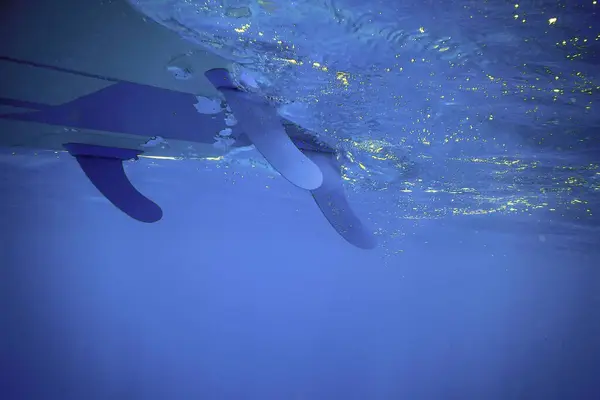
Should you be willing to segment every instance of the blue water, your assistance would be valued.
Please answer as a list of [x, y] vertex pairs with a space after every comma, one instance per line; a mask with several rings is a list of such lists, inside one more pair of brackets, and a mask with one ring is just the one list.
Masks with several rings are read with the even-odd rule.
[[599, 399], [600, 395], [600, 233], [599, 44], [598, 4], [592, 0], [569, 2], [452, 2], [258, 1], [135, 1], [131, 1], [140, 11], [206, 49], [244, 65], [261, 83], [260, 91], [290, 117], [318, 132], [322, 140], [342, 151], [347, 195], [358, 213], [371, 225], [381, 245], [373, 251], [358, 250], [342, 240], [317, 210], [310, 196], [270, 170], [255, 152], [218, 161], [144, 159], [126, 163], [126, 171], [137, 187], [164, 208], [169, 217], [149, 226], [129, 219], [100, 196], [68, 154], [4, 149], [0, 156], [0, 358], [2, 399], [141, 399], [278, 400]]

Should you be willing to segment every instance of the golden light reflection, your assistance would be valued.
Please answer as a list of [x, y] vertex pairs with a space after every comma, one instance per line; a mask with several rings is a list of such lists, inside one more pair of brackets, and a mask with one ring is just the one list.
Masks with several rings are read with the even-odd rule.
[[[591, 54], [592, 48], [600, 39], [600, 32], [582, 29], [570, 35], [560, 29], [567, 23], [558, 10], [533, 15], [530, 4], [512, 3], [503, 12], [511, 26], [544, 26], [539, 37], [523, 37], [509, 30], [490, 34], [487, 42], [476, 43], [484, 54], [494, 38], [525, 49], [529, 46], [538, 51], [540, 60], [518, 56], [505, 68], [486, 68], [482, 55], [462, 49], [452, 37], [434, 38], [431, 29], [421, 26], [413, 32], [393, 31], [389, 38], [398, 41], [399, 46], [393, 49], [392, 62], [381, 66], [378, 72], [386, 76], [401, 75], [404, 84], [427, 93], [426, 101], [434, 108], [411, 109], [412, 94], [395, 93], [389, 114], [412, 115], [404, 120], [392, 143], [377, 139], [365, 140], [343, 140], [351, 145], [344, 153], [349, 166], [342, 167], [343, 178], [351, 185], [361, 185], [368, 179], [377, 180], [377, 170], [394, 166], [402, 173], [402, 163], [391, 149], [395, 146], [410, 146], [413, 160], [426, 163], [440, 160], [430, 154], [442, 145], [452, 149], [458, 146], [479, 145], [494, 146], [501, 154], [510, 151], [505, 138], [480, 128], [506, 122], [508, 113], [522, 127], [536, 127], [527, 144], [552, 151], [570, 150], [551, 145], [561, 135], [572, 135], [574, 142], [585, 144], [592, 139], [577, 136], [582, 117], [595, 115], [600, 91], [600, 83], [594, 73], [578, 67]], [[379, 185], [377, 190], [398, 191], [414, 196], [423, 195], [435, 198], [450, 195], [455, 207], [437, 207], [415, 206], [425, 219], [443, 215], [480, 215], [498, 213], [529, 213], [540, 208], [559, 213], [567, 206], [591, 215], [593, 205], [587, 204], [586, 194], [600, 192], [600, 176], [591, 180], [586, 166], [560, 165], [549, 166], [541, 161], [519, 157], [472, 157], [444, 159], [476, 171], [485, 170], [485, 180], [468, 185], [458, 183], [451, 174], [436, 181], [406, 181]], [[278, 59], [281, 63], [300, 68], [312, 68], [325, 74], [331, 80], [307, 101], [324, 104], [329, 96], [350, 89], [359, 92], [371, 84], [353, 70], [333, 71], [322, 62], [293, 57]], [[411, 69], [431, 66], [433, 57], [447, 61], [448, 73], [443, 83], [440, 71], [428, 71], [425, 80], [411, 74]], [[436, 125], [436, 101], [444, 113], [449, 109], [462, 115], [460, 121], [441, 130]], [[465, 5], [471, 12], [469, 18], [475, 20], [492, 16], [486, 9]], [[422, 43], [426, 40], [432, 42], [423, 47], [429, 54], [412, 52], [405, 47], [407, 43]], [[291, 49], [295, 45], [284, 43], [278, 36], [268, 39], [280, 44], [280, 49]], [[464, 74], [464, 59], [479, 67]], [[274, 5], [271, 1], [259, 0], [259, 5], [264, 9]], [[241, 35], [251, 28], [248, 24], [234, 29]], [[353, 105], [340, 102], [335, 105], [347, 111]], [[550, 63], [544, 63], [556, 54], [563, 59]], [[564, 61], [573, 66], [571, 71], [559, 64]], [[364, 122], [369, 116], [357, 115], [355, 119]], [[556, 112], [554, 107], [566, 107], [563, 112]], [[497, 194], [486, 196], [486, 189]]]
[[251, 25], [248, 23], [241, 26], [242, 27], [234, 28], [235, 32], [240, 33], [244, 33], [249, 29]]
[[349, 80], [350, 74], [346, 72], [343, 72], [339, 71], [341, 72], [336, 72], [336, 79], [341, 82], [342, 85], [347, 86], [349, 85]]

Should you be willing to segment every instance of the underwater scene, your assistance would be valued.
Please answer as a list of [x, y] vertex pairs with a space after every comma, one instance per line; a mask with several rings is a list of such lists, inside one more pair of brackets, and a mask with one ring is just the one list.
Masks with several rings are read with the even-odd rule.
[[10, 400], [446, 400], [600, 400], [600, 171], [600, 4], [595, 0], [460, 1], [254, 0], [10, 0], [0, 5], [0, 298], [0, 398]]

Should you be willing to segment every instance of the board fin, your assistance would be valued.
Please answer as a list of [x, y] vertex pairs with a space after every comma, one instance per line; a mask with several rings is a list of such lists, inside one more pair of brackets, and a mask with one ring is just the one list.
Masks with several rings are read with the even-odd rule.
[[311, 151], [305, 151], [305, 154], [320, 167], [324, 177], [322, 186], [310, 192], [322, 212], [334, 229], [349, 243], [359, 248], [366, 249], [372, 249], [377, 246], [377, 242], [374, 236], [365, 226], [351, 208], [347, 200], [339, 171], [335, 167], [331, 154]]
[[228, 104], [239, 123], [239, 129], [245, 133], [252, 143], [271, 165], [276, 170], [294, 185], [307, 190], [317, 189], [323, 183], [323, 175], [319, 167], [298, 149], [288, 135], [277, 112], [274, 107], [258, 98], [253, 94], [239, 90], [234, 84], [228, 71], [224, 69], [215, 69], [205, 72], [206, 76], [216, 88], [222, 92]]
[[124, 160], [135, 159], [143, 152], [138, 150], [118, 148], [76, 143], [67, 143], [62, 146], [75, 157], [83, 171], [91, 182], [111, 203], [129, 216], [139, 221], [150, 223], [161, 220], [163, 212], [158, 205], [140, 193], [132, 184], [127, 177], [122, 164]]

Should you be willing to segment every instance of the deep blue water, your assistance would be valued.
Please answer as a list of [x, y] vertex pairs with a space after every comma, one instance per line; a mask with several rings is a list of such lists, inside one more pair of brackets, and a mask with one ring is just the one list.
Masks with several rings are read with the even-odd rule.
[[2, 171], [2, 208], [2, 336], [3, 390], [9, 399], [339, 399], [526, 399], [594, 399], [599, 392], [596, 378], [600, 367], [597, 355], [600, 333], [597, 257], [580, 251], [552, 250], [555, 238], [544, 244], [526, 240], [514, 233], [478, 232], [436, 220], [420, 227], [402, 254], [383, 258], [383, 250], [363, 251], [350, 247], [335, 235], [306, 195], [284, 201], [278, 194], [290, 190], [288, 182], [256, 175], [231, 183], [222, 171], [198, 171], [192, 163], [152, 168], [153, 174], [141, 163], [130, 167], [131, 176], [148, 180], [139, 186], [168, 209], [169, 217], [151, 227], [129, 219], [106, 202], [91, 200], [98, 195], [69, 158], [31, 169], [4, 165]]
[[[396, 400], [495, 399], [600, 400], [600, 309], [599, 152], [598, 4], [591, 0], [570, 3], [533, 1], [519, 5], [503, 2], [402, 3], [302, 2], [280, 4], [288, 14], [276, 14], [277, 2], [241, 2], [223, 1], [226, 9], [249, 7], [255, 14], [244, 41], [226, 23], [217, 30], [212, 19], [195, 19], [184, 6], [171, 3], [177, 18], [160, 20], [172, 30], [186, 24], [220, 43], [220, 56], [241, 57], [273, 84], [263, 90], [281, 104], [300, 101], [304, 115], [329, 143], [345, 152], [348, 199], [377, 235], [381, 246], [371, 251], [356, 249], [335, 234], [309, 196], [255, 160], [212, 162], [193, 160], [142, 160], [126, 163], [126, 171], [139, 189], [162, 206], [166, 216], [156, 224], [143, 224], [128, 218], [100, 196], [68, 154], [3, 148], [0, 157], [0, 398], [11, 400], [151, 399], [262, 400]], [[387, 78], [386, 67], [399, 75], [396, 53], [423, 63], [405, 62], [403, 79]], [[305, 68], [289, 69], [279, 58], [303, 60]], [[158, 20], [151, 7], [162, 2], [132, 1]], [[269, 35], [280, 35], [287, 48], [268, 42]], [[312, 68], [314, 62], [330, 66], [328, 71]], [[320, 102], [307, 101], [319, 92]]]

